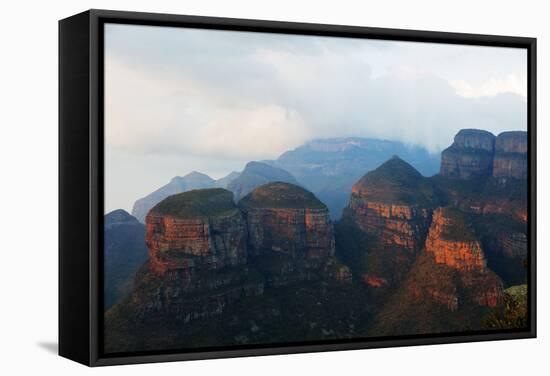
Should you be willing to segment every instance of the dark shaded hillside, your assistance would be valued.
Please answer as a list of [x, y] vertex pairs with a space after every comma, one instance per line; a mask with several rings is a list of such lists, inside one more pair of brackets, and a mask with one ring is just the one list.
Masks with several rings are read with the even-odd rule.
[[108, 308], [131, 293], [135, 273], [139, 268], [148, 258], [148, 250], [145, 244], [145, 226], [132, 216], [123, 210], [116, 210], [104, 216], [104, 308]]

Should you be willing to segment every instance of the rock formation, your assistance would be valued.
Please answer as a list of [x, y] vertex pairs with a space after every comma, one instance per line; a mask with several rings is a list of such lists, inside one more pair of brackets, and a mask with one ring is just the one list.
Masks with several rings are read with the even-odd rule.
[[141, 316], [160, 314], [169, 314], [186, 322], [191, 320], [211, 317], [221, 314], [227, 305], [243, 296], [263, 294], [263, 281], [248, 270], [246, 247], [246, 226], [243, 218], [233, 201], [232, 193], [220, 188], [191, 191], [170, 196], [152, 208], [146, 218], [146, 243], [149, 249], [150, 261], [141, 269], [136, 278], [133, 300], [137, 310]]
[[325, 258], [334, 255], [334, 232], [326, 206], [316, 199], [313, 194], [295, 185], [276, 182], [259, 187], [238, 203], [245, 216], [248, 225], [249, 245], [249, 252], [253, 255], [258, 256], [267, 251], [281, 252], [289, 255], [294, 258]]
[[441, 166], [440, 173], [442, 176], [465, 179], [481, 176], [488, 176], [492, 174], [495, 140], [495, 136], [489, 132], [475, 129], [463, 129], [455, 136], [453, 144], [442, 152]]
[[151, 266], [160, 271], [171, 269], [194, 267], [199, 267], [207, 269], [217, 269], [227, 266], [233, 266], [246, 263], [246, 227], [243, 217], [232, 201], [231, 192], [223, 189], [208, 189], [191, 191], [181, 194], [171, 196], [155, 206], [146, 217], [146, 225], [147, 229], [146, 242], [150, 252]]
[[255, 261], [268, 276], [268, 284], [273, 285], [284, 285], [302, 280], [308, 280], [317, 276], [325, 267], [327, 273], [338, 280], [347, 281], [351, 275], [347, 267], [339, 263], [335, 264], [334, 254], [335, 250], [334, 229], [328, 213], [328, 209], [311, 193], [298, 186], [286, 183], [275, 182], [264, 185], [254, 190], [239, 202], [239, 207], [244, 214], [248, 228], [248, 247], [250, 255], [254, 257]]
[[468, 179], [478, 177], [487, 177], [491, 176], [501, 179], [511, 178], [522, 179], [527, 179], [527, 131], [503, 132], [496, 137], [489, 132], [475, 129], [465, 129], [458, 132], [452, 145], [443, 151], [442, 156], [440, 174], [445, 177]]
[[527, 132], [517, 131], [515, 132], [504, 132], [498, 135], [495, 146], [495, 154], [493, 164], [493, 177], [501, 179], [506, 178], [527, 179]]
[[[434, 213], [425, 248], [427, 253], [432, 255], [435, 264], [442, 265], [455, 271], [446, 273], [449, 278], [447, 282], [455, 294], [448, 294], [449, 289], [442, 291], [436, 286], [446, 285], [442, 282], [425, 290], [436, 300], [444, 299], [447, 305], [451, 300], [456, 301], [450, 308], [457, 309], [459, 304], [464, 304], [465, 301], [484, 306], [494, 307], [501, 302], [503, 291], [502, 281], [488, 268], [481, 244], [475, 236], [471, 227], [462, 212], [455, 208], [438, 208]], [[412, 286], [417, 291], [414, 293], [418, 295], [418, 286]], [[455, 297], [449, 301], [450, 295]]]
[[480, 242], [473, 235], [471, 230], [465, 222], [462, 214], [458, 209], [450, 208], [439, 208], [433, 212], [433, 218], [426, 242], [425, 247], [427, 251], [432, 253], [436, 263], [443, 264], [459, 270], [467, 270], [482, 269], [487, 265], [482, 251]]
[[412, 251], [418, 250], [422, 247], [431, 218], [431, 188], [429, 183], [411, 166], [397, 157], [393, 157], [375, 170], [367, 174], [353, 186], [351, 197], [348, 208], [344, 211], [344, 217], [353, 221], [357, 227], [378, 237], [382, 243]]

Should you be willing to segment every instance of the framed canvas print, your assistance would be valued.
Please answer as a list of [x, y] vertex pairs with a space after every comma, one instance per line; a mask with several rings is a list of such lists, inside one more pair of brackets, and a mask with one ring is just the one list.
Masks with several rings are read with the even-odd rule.
[[536, 336], [535, 170], [536, 124], [536, 39], [527, 38], [94, 10], [59, 21], [60, 155], [59, 354], [87, 365], [101, 365], [524, 338]]

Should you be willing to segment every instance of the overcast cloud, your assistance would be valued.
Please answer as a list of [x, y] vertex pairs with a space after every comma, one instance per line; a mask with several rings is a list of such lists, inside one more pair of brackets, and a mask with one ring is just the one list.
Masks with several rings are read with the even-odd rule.
[[241, 170], [247, 161], [273, 158], [313, 138], [355, 136], [384, 138], [424, 146], [432, 152], [439, 152], [450, 144], [455, 133], [462, 128], [482, 128], [497, 134], [506, 130], [525, 130], [527, 126], [526, 90], [527, 60], [525, 50], [500, 48], [284, 35], [109, 24], [105, 32], [105, 80], [106, 212], [120, 207], [129, 210], [134, 201], [166, 183], [171, 177], [197, 170], [218, 178], [234, 170]]

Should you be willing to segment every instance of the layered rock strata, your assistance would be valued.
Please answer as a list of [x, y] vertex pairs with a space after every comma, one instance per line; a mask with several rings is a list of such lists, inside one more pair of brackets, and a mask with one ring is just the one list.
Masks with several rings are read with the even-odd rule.
[[[489, 269], [480, 243], [474, 235], [462, 212], [455, 208], [439, 208], [434, 211], [433, 220], [426, 242], [426, 253], [432, 256], [434, 264], [442, 266], [440, 275], [434, 279], [441, 279], [437, 284], [430, 282], [425, 285], [424, 293], [433, 299], [442, 303], [452, 310], [458, 309], [459, 305], [468, 302], [483, 306], [496, 307], [503, 299], [503, 286], [501, 280]], [[422, 288], [414, 284], [411, 291], [417, 296], [421, 295]]]
[[513, 178], [518, 179], [526, 179], [528, 171], [527, 160], [528, 145], [527, 132], [522, 131], [504, 132], [496, 137], [489, 132], [475, 129], [463, 129], [457, 133], [451, 146], [442, 152], [440, 175], [447, 177], [465, 179], [480, 177], [493, 177], [501, 179]]
[[330, 268], [326, 269], [327, 263], [334, 259], [335, 245], [333, 224], [330, 219], [327, 207], [323, 204], [311, 193], [295, 185], [279, 182], [264, 185], [254, 190], [239, 202], [239, 206], [245, 217], [247, 225], [249, 254], [266, 274], [271, 285], [284, 285], [317, 277], [324, 269], [335, 279], [344, 281], [348, 279], [349, 269], [342, 265], [339, 269]]
[[495, 154], [493, 164], [493, 177], [503, 179], [509, 178], [526, 179], [527, 177], [528, 170], [527, 161], [527, 132], [517, 131], [515, 132], [504, 132], [498, 135], [495, 146]]
[[162, 201], [153, 208], [146, 217], [146, 243], [149, 249], [150, 260], [136, 276], [133, 300], [140, 315], [145, 316], [155, 313], [169, 314], [173, 317], [186, 321], [210, 317], [220, 314], [227, 305], [243, 296], [263, 294], [263, 281], [247, 268], [246, 235], [246, 226], [243, 218], [233, 201], [233, 194], [223, 188], [191, 191], [171, 196]]
[[481, 176], [490, 176], [493, 168], [493, 159], [495, 144], [495, 136], [489, 132], [475, 129], [463, 129], [455, 136], [453, 144], [442, 152], [440, 173], [442, 176], [465, 179]]
[[377, 169], [367, 174], [353, 186], [349, 205], [344, 214], [345, 219], [350, 219], [358, 228], [374, 235], [385, 245], [397, 247], [413, 251], [418, 250], [422, 247], [431, 219], [431, 205], [429, 197], [425, 193], [431, 189], [423, 177], [411, 166], [397, 157], [393, 157]]
[[482, 251], [480, 242], [471, 235], [471, 231], [464, 222], [462, 215], [457, 209], [447, 208], [439, 208], [434, 211], [432, 223], [426, 241], [426, 251], [432, 253], [437, 264], [444, 264], [455, 269], [464, 270], [483, 269], [487, 265]]

